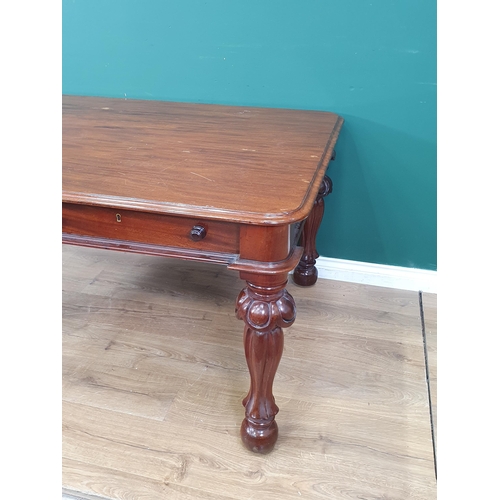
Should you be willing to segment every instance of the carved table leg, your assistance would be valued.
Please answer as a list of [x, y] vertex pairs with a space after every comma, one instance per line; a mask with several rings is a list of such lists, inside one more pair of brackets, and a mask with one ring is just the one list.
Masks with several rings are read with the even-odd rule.
[[316, 237], [324, 212], [324, 197], [332, 192], [332, 181], [326, 174], [321, 185], [316, 199], [310, 214], [304, 224], [302, 235], [302, 244], [304, 251], [301, 260], [295, 270], [293, 275], [295, 283], [301, 286], [310, 286], [315, 284], [317, 280], [318, 274], [317, 270], [315, 266], [316, 260], [319, 256], [316, 249]]
[[256, 274], [253, 282], [247, 281], [247, 287], [241, 291], [236, 304], [236, 316], [245, 321], [244, 338], [245, 353], [250, 375], [250, 389], [243, 401], [245, 408], [245, 416], [241, 428], [241, 437], [246, 447], [254, 452], [266, 453], [273, 448], [278, 436], [278, 429], [275, 419], [278, 410], [272, 391], [273, 382], [283, 350], [283, 328], [293, 325], [296, 312], [294, 298], [285, 290], [286, 276], [266, 277], [259, 278]]

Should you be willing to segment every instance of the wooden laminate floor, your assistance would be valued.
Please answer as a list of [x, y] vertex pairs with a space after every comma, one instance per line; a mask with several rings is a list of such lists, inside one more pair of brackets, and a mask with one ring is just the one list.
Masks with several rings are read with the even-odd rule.
[[245, 283], [222, 266], [91, 249], [63, 246], [63, 494], [71, 498], [127, 500], [186, 499], [344, 499], [383, 500], [435, 499], [436, 487], [432, 425], [436, 433], [436, 295], [323, 280], [311, 288], [300, 288], [291, 283], [288, 288], [296, 300], [298, 315], [295, 324], [285, 331], [285, 349], [274, 385], [280, 433], [274, 452], [263, 456], [248, 452], [239, 441], [239, 428], [244, 412], [241, 402], [248, 389], [249, 379], [242, 344], [243, 323], [234, 317], [234, 300]]

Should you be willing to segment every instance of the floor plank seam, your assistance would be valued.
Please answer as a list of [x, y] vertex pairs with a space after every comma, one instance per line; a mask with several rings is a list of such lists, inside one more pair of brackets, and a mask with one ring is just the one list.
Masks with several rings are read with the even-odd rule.
[[424, 312], [422, 291], [419, 291], [419, 304], [421, 324], [422, 332], [423, 346], [425, 365], [425, 370], [428, 396], [429, 412], [431, 431], [432, 443], [434, 459], [434, 470], [436, 479], [437, 481], [437, 461], [434, 428], [432, 405], [429, 370], [428, 359], [427, 344]]

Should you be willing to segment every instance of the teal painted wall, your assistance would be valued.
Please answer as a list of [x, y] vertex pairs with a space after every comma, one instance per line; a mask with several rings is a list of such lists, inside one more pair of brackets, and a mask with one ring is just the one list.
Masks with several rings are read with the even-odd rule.
[[436, 270], [436, 0], [254, 0], [250, 1], [228, 0], [63, 0], [63, 93], [71, 94], [323, 110], [336, 112], [346, 119], [337, 147], [337, 160], [330, 165], [329, 173], [334, 183], [334, 194], [327, 198], [325, 215], [318, 239], [318, 250], [322, 256]]

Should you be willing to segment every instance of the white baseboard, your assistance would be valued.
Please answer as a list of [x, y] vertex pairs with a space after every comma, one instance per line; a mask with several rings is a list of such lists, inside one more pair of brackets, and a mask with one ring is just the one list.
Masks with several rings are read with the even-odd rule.
[[318, 270], [318, 276], [322, 278], [384, 287], [432, 293], [437, 293], [437, 271], [426, 270], [353, 261], [333, 258], [319, 257], [316, 262], [316, 267]]

